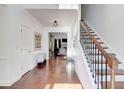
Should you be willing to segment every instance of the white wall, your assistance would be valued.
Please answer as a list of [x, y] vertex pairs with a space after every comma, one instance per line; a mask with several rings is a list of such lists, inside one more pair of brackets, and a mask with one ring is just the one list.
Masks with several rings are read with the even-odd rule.
[[[6, 18], [5, 13], [6, 15], [6, 8], [4, 6], [0, 5], [0, 13], [1, 11], [0, 16], [0, 21], [1, 19], [0, 24], [0, 30], [1, 28], [0, 33], [0, 43], [1, 41], [0, 50], [0, 59], [4, 59], [6, 54], [6, 51], [3, 51], [4, 47], [6, 50], [5, 43], [5, 33], [4, 35], [5, 27], [5, 22], [3, 21], [7, 20], [4, 18]], [[4, 41], [3, 42], [3, 40], [4, 40]]]
[[22, 35], [23, 33], [22, 37], [22, 41], [21, 43], [22, 47], [19, 48], [22, 48], [22, 56], [26, 58], [23, 58], [22, 68], [21, 66], [22, 70], [23, 68], [23, 73], [25, 73], [35, 67], [37, 63], [36, 62], [36, 55], [40, 54], [41, 52], [42, 54], [42, 46], [41, 49], [37, 50], [35, 49], [34, 40], [35, 40], [34, 37], [35, 32], [38, 32], [42, 34], [43, 28], [41, 24], [31, 15], [25, 10], [23, 12], [22, 23], [22, 27], [21, 25], [22, 29]]
[[[21, 25], [20, 22], [21, 24], [21, 7], [20, 5], [16, 6], [18, 5], [12, 6], [14, 5], [9, 5], [7, 6], [0, 6], [0, 19], [3, 21], [0, 21], [0, 24], [2, 28], [0, 28], [0, 42], [2, 45], [2, 47], [0, 47], [0, 75], [1, 73], [0, 80], [0, 85], [8, 85], [12, 83], [15, 79], [19, 77], [20, 73], [17, 72], [15, 73], [12, 71], [20, 71], [19, 65], [21, 64], [16, 62], [18, 62], [16, 58], [18, 57], [18, 54], [16, 50], [17, 50], [17, 42], [15, 38], [18, 38], [17, 33], [20, 29]], [[15, 76], [13, 75], [15, 74]]]
[[74, 24], [74, 27], [44, 27], [44, 29], [42, 35], [42, 41], [43, 39], [42, 44], [42, 52], [46, 53], [47, 55], [47, 59], [49, 59], [49, 33], [52, 32], [62, 32], [67, 33], [67, 55], [68, 57], [72, 57], [73, 55], [73, 44], [74, 40], [73, 42], [74, 38], [73, 40], [74, 36], [74, 32], [77, 28], [76, 29]]
[[80, 7], [77, 14], [77, 19], [75, 23], [74, 30], [73, 28], [74, 32], [73, 38], [74, 40], [73, 45], [73, 49], [72, 53], [73, 55], [72, 59], [73, 58], [75, 62], [75, 69], [78, 77], [84, 89], [96, 89], [96, 84], [94, 83], [94, 79], [93, 79], [89, 68], [87, 62], [85, 55], [82, 49], [82, 47], [79, 40], [80, 36], [80, 27], [81, 13], [81, 7], [79, 6]]
[[107, 4], [109, 5], [83, 5], [82, 11], [82, 15], [88, 22], [93, 28], [106, 42], [110, 49], [110, 51], [115, 52], [120, 60], [123, 62], [124, 62], [124, 44], [123, 42], [124, 38], [123, 34], [124, 36], [124, 15], [123, 8], [124, 10], [124, 5], [111, 5]]
[[[7, 6], [0, 5], [0, 42], [0, 50], [0, 86], [8, 86], [12, 84], [16, 81], [27, 71], [33, 68], [36, 64], [34, 61], [34, 56], [39, 52], [41, 52], [41, 50], [37, 51], [38, 52], [34, 51], [34, 44], [33, 46], [34, 38], [34, 32], [40, 32], [42, 31], [42, 27], [40, 23], [37, 21], [29, 14], [25, 11], [22, 10], [24, 9], [20, 6], [22, 5], [5, 5]], [[31, 51], [31, 53], [28, 52]], [[21, 31], [22, 28], [22, 33]], [[25, 36], [26, 38], [23, 37]], [[29, 41], [31, 42], [28, 42]]]
[[[4, 84], [3, 83], [7, 80], [8, 80], [8, 68], [7, 70], [8, 66], [8, 63], [7, 65], [8, 61], [7, 48], [7, 42], [6, 41], [8, 40], [5, 39], [6, 33], [7, 32], [6, 29], [7, 29], [5, 23], [6, 25], [7, 20], [6, 17], [7, 11], [6, 13], [7, 9], [7, 8], [1, 5], [0, 6], [0, 70], [1, 68], [0, 72], [1, 76], [0, 77], [0, 83]], [[6, 74], [7, 77], [5, 77], [5, 72]]]
[[77, 40], [76, 40], [74, 44], [74, 52], [73, 50], [74, 54], [74, 58], [73, 56], [75, 63], [75, 69], [78, 77], [84, 89], [96, 89], [97, 86], [96, 85], [94, 82], [94, 79], [92, 77], [92, 73], [90, 72], [90, 68], [88, 66], [87, 60], [81, 46], [80, 42]]
[[48, 60], [49, 58], [49, 33], [52, 32], [62, 32], [67, 33], [68, 44], [67, 45], [67, 55], [70, 48], [70, 43], [68, 42], [71, 42], [71, 38], [69, 37], [71, 32], [71, 27], [44, 27], [44, 30], [42, 34], [42, 41], [43, 39], [42, 44], [42, 50], [45, 54], [46, 52], [47, 58]]
[[[39, 53], [46, 53], [47, 55], [47, 59], [49, 59], [49, 39], [48, 34], [51, 32], [63, 32], [67, 33], [68, 44], [67, 45], [67, 53], [68, 57], [73, 55], [72, 54], [73, 40], [72, 40], [74, 35], [75, 27], [66, 26], [58, 27], [42, 27], [42, 25], [32, 16], [27, 12], [23, 10], [22, 6], [20, 5], [11, 5], [1, 6], [0, 4], [0, 43], [2, 44], [0, 47], [0, 86], [7, 86], [12, 84], [20, 78], [26, 72], [36, 66], [35, 59], [35, 55], [37, 55]], [[42, 36], [41, 46], [41, 50], [37, 51], [34, 51], [34, 32], [40, 32]], [[72, 26], [75, 26], [76, 18], [78, 16], [75, 16], [75, 19]]]

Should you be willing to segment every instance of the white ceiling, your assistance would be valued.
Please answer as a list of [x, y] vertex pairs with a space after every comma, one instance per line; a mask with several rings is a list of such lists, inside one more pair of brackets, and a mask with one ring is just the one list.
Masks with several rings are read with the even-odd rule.
[[59, 4], [23, 4], [23, 8], [26, 9], [59, 9]]
[[71, 10], [67, 9], [63, 10], [65, 9], [27, 9], [28, 12], [32, 15], [44, 26], [51, 26], [49, 27], [53, 26], [53, 21], [56, 20], [57, 20], [58, 24], [58, 26], [72, 26], [75, 21], [75, 20], [77, 16], [75, 15], [77, 15], [77, 11], [75, 10]]

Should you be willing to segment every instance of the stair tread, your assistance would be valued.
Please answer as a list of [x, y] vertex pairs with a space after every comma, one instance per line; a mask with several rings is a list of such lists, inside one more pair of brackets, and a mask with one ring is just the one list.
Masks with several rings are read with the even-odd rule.
[[[83, 36], [89, 36], [89, 34], [85, 33], [83, 33]], [[96, 34], [92, 34], [92, 36], [98, 36]]]
[[[93, 44], [93, 42], [83, 42], [83, 44]], [[99, 42], [99, 44], [104, 44], [104, 42]]]
[[[124, 89], [124, 81], [115, 81], [115, 89]], [[107, 84], [107, 88], [110, 89], [110, 81], [108, 81]], [[105, 88], [105, 84], [107, 83], [103, 82], [103, 88]]]
[[[91, 39], [87, 37], [86, 37], [81, 38], [84, 39]], [[97, 38], [95, 39], [99, 39], [101, 38]]]
[[95, 53], [97, 54], [93, 53], [89, 53], [88, 55], [103, 55], [101, 54]]
[[[96, 64], [101, 64], [101, 62], [100, 60], [100, 62], [96, 61]], [[102, 63], [105, 64], [107, 63], [105, 62], [104, 60]], [[95, 62], [90, 62], [93, 64], [95, 64]], [[121, 64], [121, 62], [118, 62], [118, 64]]]
[[[119, 69], [115, 70], [115, 75], [124, 75], [124, 70], [122, 69]], [[107, 72], [108, 75], [112, 74], [111, 73], [110, 69], [108, 69]], [[103, 75], [105, 75], [105, 70], [103, 68]], [[99, 74], [101, 74], [101, 68], [99, 71]], [[98, 68], [96, 72], [98, 75]]]
[[[95, 49], [95, 47], [88, 47], [85, 49]], [[108, 47], [103, 47], [104, 49], [108, 49]]]
[[[91, 33], [95, 33], [93, 31], [89, 31]], [[83, 31], [82, 31], [82, 33], [88, 33]]]
[[102, 64], [100, 63], [106, 64], [106, 62], [105, 61], [101, 62], [95, 61], [97, 62], [90, 62], [93, 64], [97, 63], [95, 64]]

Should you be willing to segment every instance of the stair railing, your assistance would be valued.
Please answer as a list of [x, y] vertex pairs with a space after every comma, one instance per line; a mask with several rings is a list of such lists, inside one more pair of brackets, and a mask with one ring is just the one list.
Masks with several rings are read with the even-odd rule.
[[[110, 54], [105, 50], [109, 48], [103, 46], [103, 42], [100, 41], [100, 37], [99, 39], [97, 36], [84, 20], [81, 20], [81, 25], [80, 40], [81, 44], [86, 56], [88, 64], [89, 64], [90, 70], [92, 73], [92, 77], [93, 77], [98, 89], [100, 88], [102, 89], [106, 88], [104, 89], [111, 88], [115, 88], [115, 69], [117, 69], [118, 65], [118, 61], [115, 54]], [[108, 69], [110, 69], [110, 73], [109, 71]], [[110, 76], [110, 78], [107, 77]], [[110, 83], [107, 82], [110, 81]]]

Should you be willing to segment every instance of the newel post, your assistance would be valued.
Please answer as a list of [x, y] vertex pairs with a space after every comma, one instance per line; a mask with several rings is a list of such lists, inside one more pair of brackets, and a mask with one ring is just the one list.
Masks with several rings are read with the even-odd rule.
[[118, 59], [117, 59], [115, 54], [111, 54], [112, 61], [111, 59], [112, 63], [111, 74], [111, 89], [114, 89], [115, 87], [115, 71], [118, 67]]

